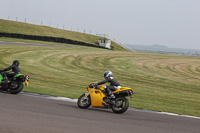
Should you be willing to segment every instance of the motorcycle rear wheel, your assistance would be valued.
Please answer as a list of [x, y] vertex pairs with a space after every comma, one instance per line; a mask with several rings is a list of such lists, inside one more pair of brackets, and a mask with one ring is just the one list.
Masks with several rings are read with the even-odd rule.
[[81, 95], [78, 99], [77, 104], [80, 108], [87, 109], [91, 104], [91, 100], [89, 95], [85, 100], [84, 97], [85, 99], [85, 94]]
[[128, 109], [129, 105], [129, 100], [128, 102], [127, 98], [123, 97], [120, 97], [116, 99], [115, 102], [115, 104], [110, 108], [112, 109], [114, 113], [119, 113], [119, 114], [123, 113]]
[[23, 89], [24, 85], [23, 87], [23, 83], [19, 83], [17, 88], [15, 89], [9, 89], [9, 92], [12, 94], [16, 94], [20, 93]]

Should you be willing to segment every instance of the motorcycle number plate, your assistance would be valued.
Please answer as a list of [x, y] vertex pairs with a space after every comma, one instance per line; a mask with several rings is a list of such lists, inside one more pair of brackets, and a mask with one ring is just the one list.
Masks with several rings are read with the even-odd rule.
[[29, 81], [25, 80], [25, 86], [28, 86], [29, 85]]

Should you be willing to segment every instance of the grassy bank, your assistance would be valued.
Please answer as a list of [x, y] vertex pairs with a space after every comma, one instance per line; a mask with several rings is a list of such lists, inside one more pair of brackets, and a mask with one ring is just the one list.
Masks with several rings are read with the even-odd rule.
[[19, 59], [21, 63], [20, 67], [23, 73], [30, 75], [30, 86], [25, 88], [24, 91], [34, 92], [44, 94], [74, 98], [78, 98], [82, 93], [86, 92], [86, 86], [91, 82], [99, 81], [103, 80], [103, 74], [105, 70], [110, 70], [114, 73], [114, 77], [119, 81], [121, 85], [133, 88], [135, 92], [134, 99], [130, 99], [130, 106], [137, 108], [170, 112], [187, 115], [200, 116], [200, 81], [200, 58], [165, 55], [153, 54], [137, 53], [122, 51], [112, 51], [94, 48], [86, 49], [65, 48], [49, 47], [27, 46], [10, 46], [0, 45], [0, 69], [1, 69], [10, 65], [14, 59]]
[[[23, 34], [30, 35], [47, 36], [57, 37], [69, 39], [74, 40], [91, 44], [95, 45], [99, 45], [98, 40], [104, 38], [102, 37], [96, 36], [94, 35], [77, 32], [73, 31], [63, 30], [46, 26], [42, 26], [25, 23], [12, 21], [4, 20], [0, 19], [0, 32], [13, 33]], [[118, 45], [114, 42], [112, 42], [113, 45], [115, 50], [118, 50], [125, 51], [125, 49]]]

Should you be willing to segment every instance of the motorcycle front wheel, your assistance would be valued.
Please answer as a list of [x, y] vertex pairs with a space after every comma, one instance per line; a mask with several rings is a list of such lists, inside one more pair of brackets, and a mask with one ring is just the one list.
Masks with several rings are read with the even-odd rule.
[[129, 100], [128, 102], [127, 98], [123, 97], [118, 97], [120, 98], [116, 98], [115, 103], [112, 107], [111, 107], [114, 113], [119, 113], [119, 114], [123, 113], [128, 109], [129, 105]]
[[89, 107], [91, 104], [91, 100], [89, 95], [86, 99], [85, 97], [85, 94], [82, 95], [78, 98], [77, 105], [81, 108], [85, 109]]

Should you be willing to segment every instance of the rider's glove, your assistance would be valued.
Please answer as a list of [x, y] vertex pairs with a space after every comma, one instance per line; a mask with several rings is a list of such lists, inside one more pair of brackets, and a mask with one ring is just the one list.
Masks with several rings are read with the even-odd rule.
[[92, 85], [97, 86], [97, 84], [95, 83]]
[[99, 85], [95, 83], [91, 85], [93, 85], [95, 87]]

